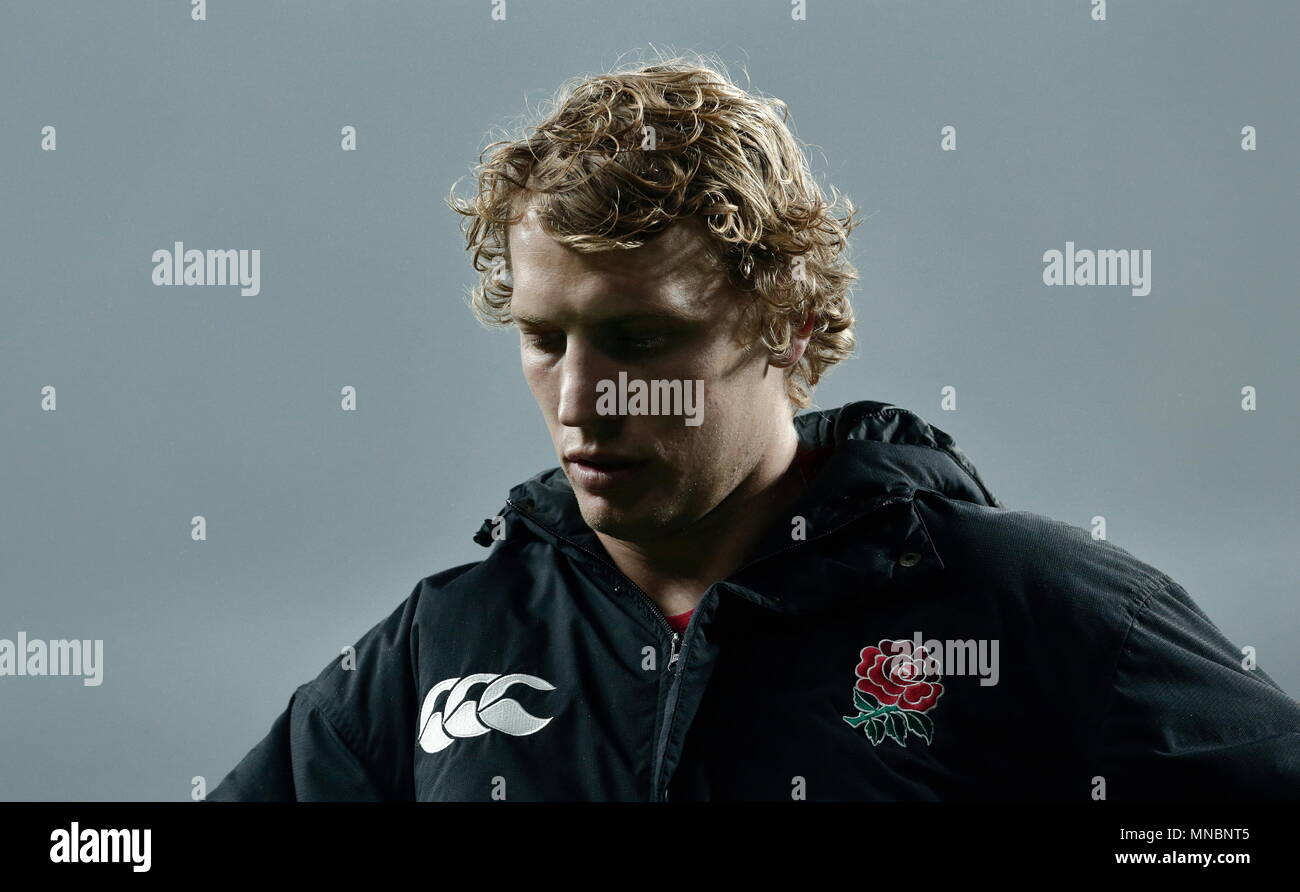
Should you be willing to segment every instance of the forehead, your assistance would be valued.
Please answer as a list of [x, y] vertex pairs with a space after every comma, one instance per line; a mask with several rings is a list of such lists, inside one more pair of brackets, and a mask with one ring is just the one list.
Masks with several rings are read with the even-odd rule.
[[693, 318], [710, 318], [731, 309], [725, 273], [711, 260], [710, 237], [704, 225], [694, 218], [680, 221], [640, 248], [585, 253], [556, 242], [541, 226], [535, 210], [530, 209], [520, 221], [507, 230], [513, 287], [510, 312], [521, 321], [531, 318], [557, 319], [571, 317], [599, 320], [650, 312]]

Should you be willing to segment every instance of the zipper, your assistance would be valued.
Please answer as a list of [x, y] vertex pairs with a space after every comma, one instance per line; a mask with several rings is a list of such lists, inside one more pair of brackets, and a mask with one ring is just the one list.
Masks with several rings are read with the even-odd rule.
[[[507, 504], [529, 518], [540, 527], [552, 535], [585, 553], [625, 582], [628, 587], [645, 603], [670, 638], [670, 654], [667, 667], [671, 674], [676, 674], [680, 655], [681, 636], [667, 621], [657, 604], [632, 580], [617, 567], [592, 550], [552, 529], [533, 514], [507, 497]], [[868, 511], [825, 531], [818, 533], [806, 540], [801, 540], [761, 556], [734, 570], [731, 575], [735, 575], [761, 562], [835, 533], [847, 526], [875, 513], [880, 509], [892, 504], [909, 501], [912, 496], [897, 496], [884, 499]]]
[[[670, 636], [670, 655], [668, 667], [671, 675], [678, 675], [677, 663], [680, 659], [680, 646], [681, 637], [668, 623], [662, 612], [650, 597], [617, 567], [590, 549], [561, 534], [542, 522], [533, 514], [507, 498], [507, 504], [527, 517], [550, 534], [588, 555], [620, 578], [648, 605]], [[874, 514], [888, 505], [910, 501], [911, 495], [884, 498], [865, 513], [852, 518], [830, 529], [771, 552], [747, 563], [735, 571], [733, 575], [747, 569], [760, 562], [833, 534], [847, 526]], [[652, 789], [651, 799], [665, 802], [670, 801], [666, 785], [662, 790]], [[666, 744], [670, 730], [669, 723], [672, 710], [670, 710], [661, 733], [661, 742]], [[657, 760], [652, 769], [652, 783], [657, 789], [659, 764]], [[673, 700], [674, 688], [681, 681], [679, 677], [670, 690], [669, 701]], [[662, 760], [664, 754], [661, 749], [658, 757]]]
[[[681, 636], [668, 622], [662, 611], [650, 596], [616, 566], [585, 546], [559, 533], [542, 522], [533, 514], [507, 498], [506, 503], [531, 519], [535, 523], [552, 535], [585, 553], [619, 577], [646, 605], [670, 638], [670, 654], [667, 667], [670, 673], [676, 674], [680, 653]], [[618, 582], [614, 590], [620, 591]]]

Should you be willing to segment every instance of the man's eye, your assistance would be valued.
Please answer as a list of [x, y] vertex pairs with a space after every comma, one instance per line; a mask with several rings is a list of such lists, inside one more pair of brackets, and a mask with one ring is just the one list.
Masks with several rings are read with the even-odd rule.
[[664, 345], [666, 338], [661, 335], [630, 336], [621, 338], [617, 341], [621, 348], [631, 353], [649, 353]]
[[543, 335], [529, 335], [525, 336], [525, 342], [528, 347], [543, 352], [549, 352], [558, 348], [562, 343], [563, 335], [549, 334]]

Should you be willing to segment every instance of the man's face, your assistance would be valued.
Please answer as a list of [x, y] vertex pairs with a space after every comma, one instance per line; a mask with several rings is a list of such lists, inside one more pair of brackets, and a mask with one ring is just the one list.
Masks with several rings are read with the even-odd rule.
[[[523, 373], [546, 421], [562, 467], [574, 489], [583, 518], [592, 529], [626, 542], [648, 542], [681, 532], [720, 503], [756, 466], [790, 418], [782, 369], [770, 365], [765, 349], [745, 350], [744, 297], [729, 286], [723, 273], [707, 261], [707, 230], [697, 220], [680, 221], [640, 249], [582, 253], [551, 240], [530, 210], [508, 234], [514, 288], [510, 311], [520, 331]], [[702, 381], [702, 424], [689, 426], [682, 415], [603, 415], [598, 412], [598, 381], [618, 383], [620, 371], [630, 381], [676, 380], [694, 393], [696, 380]]]

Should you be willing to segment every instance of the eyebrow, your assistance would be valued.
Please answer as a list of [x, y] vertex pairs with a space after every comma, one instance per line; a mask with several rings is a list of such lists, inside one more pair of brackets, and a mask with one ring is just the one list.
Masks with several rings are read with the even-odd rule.
[[[665, 322], [678, 324], [692, 321], [687, 317], [668, 312], [656, 311], [635, 311], [622, 314], [617, 314], [601, 318], [596, 321], [594, 325], [610, 327], [639, 322]], [[537, 327], [543, 327], [552, 323], [552, 319], [523, 313], [512, 313], [512, 320], [519, 324]]]

